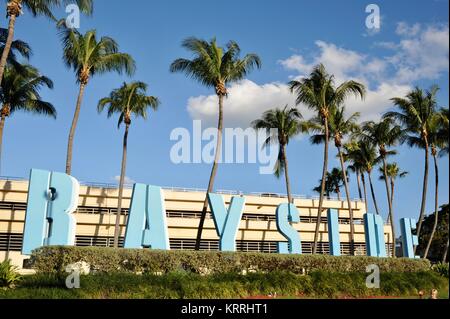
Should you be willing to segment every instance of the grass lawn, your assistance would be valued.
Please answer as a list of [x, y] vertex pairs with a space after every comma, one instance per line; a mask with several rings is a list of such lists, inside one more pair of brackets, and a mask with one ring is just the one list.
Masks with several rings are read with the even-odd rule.
[[433, 272], [409, 273], [387, 273], [381, 275], [381, 289], [368, 289], [365, 284], [367, 275], [363, 273], [343, 273], [315, 272], [305, 276], [297, 275], [286, 272], [275, 272], [267, 274], [256, 273], [247, 275], [227, 274], [205, 276], [184, 272], [178, 272], [160, 276], [154, 275], [114, 274], [101, 274], [82, 276], [80, 282], [80, 289], [66, 289], [64, 276], [40, 274], [25, 276], [15, 289], [0, 290], [0, 298], [24, 299], [29, 298], [60, 299], [214, 299], [274, 298], [307, 298], [418, 298], [418, 291], [423, 290], [427, 298], [431, 289], [438, 289], [442, 298], [448, 298], [448, 279], [440, 276]]

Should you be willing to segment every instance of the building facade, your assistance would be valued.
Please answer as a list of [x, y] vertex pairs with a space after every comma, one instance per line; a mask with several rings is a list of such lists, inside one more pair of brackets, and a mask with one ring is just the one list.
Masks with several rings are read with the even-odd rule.
[[[76, 246], [112, 246], [117, 213], [118, 191], [117, 186], [82, 183], [77, 211], [73, 212], [77, 222]], [[278, 253], [278, 242], [287, 241], [278, 231], [276, 225], [276, 208], [287, 201], [285, 196], [274, 194], [244, 194], [232, 192], [217, 192], [223, 194], [227, 206], [233, 196], [245, 196], [246, 200], [245, 210], [240, 225], [236, 242], [238, 251], [274, 253]], [[24, 225], [27, 203], [28, 181], [17, 179], [0, 179], [0, 261], [11, 259], [15, 265], [22, 267], [24, 260], [30, 257], [21, 255]], [[194, 249], [197, 230], [205, 196], [205, 191], [188, 189], [163, 188], [171, 250], [190, 250]], [[319, 199], [296, 196], [294, 203], [299, 210], [301, 222], [293, 226], [299, 231], [302, 242], [302, 250], [304, 254], [311, 254], [317, 217]], [[337, 209], [339, 214], [339, 226], [342, 255], [348, 255], [350, 251], [350, 219], [347, 201], [329, 199], [324, 202], [324, 209]], [[355, 255], [366, 255], [366, 249], [363, 217], [366, 212], [364, 201], [354, 200], [352, 206], [354, 217]], [[208, 212], [204, 228], [201, 246], [201, 250], [219, 250], [219, 240], [211, 214]], [[329, 254], [327, 219], [326, 210], [322, 213], [318, 252], [324, 254]], [[124, 190], [123, 212], [120, 217], [121, 231], [121, 245], [124, 238], [132, 192], [131, 187]], [[384, 229], [387, 252], [391, 256], [392, 238], [390, 226], [385, 225]]]

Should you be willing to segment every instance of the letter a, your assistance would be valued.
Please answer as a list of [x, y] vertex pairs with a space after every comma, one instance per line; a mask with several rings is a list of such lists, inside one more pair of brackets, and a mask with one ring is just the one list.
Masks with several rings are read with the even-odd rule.
[[135, 184], [134, 186], [124, 245], [125, 248], [147, 248], [163, 250], [170, 250], [170, 244], [168, 234], [166, 213], [164, 205], [164, 200], [162, 191], [160, 187], [143, 185], [144, 184]]

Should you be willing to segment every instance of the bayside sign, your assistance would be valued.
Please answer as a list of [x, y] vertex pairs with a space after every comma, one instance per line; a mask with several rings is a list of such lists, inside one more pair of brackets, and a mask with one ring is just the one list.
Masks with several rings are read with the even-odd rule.
[[[30, 255], [32, 251], [43, 246], [75, 246], [76, 220], [72, 213], [77, 210], [80, 184], [74, 177], [62, 173], [33, 169], [30, 174], [22, 253], [24, 255]], [[124, 243], [124, 248], [135, 249], [149, 249], [170, 250], [163, 191], [160, 187], [150, 185], [134, 184]], [[233, 197], [227, 208], [222, 195], [210, 193], [208, 198], [217, 234], [220, 238], [219, 245], [221, 251], [236, 251], [236, 239], [245, 206], [245, 198], [240, 196]], [[278, 243], [278, 252], [284, 254], [302, 254], [302, 249], [300, 233], [291, 226], [295, 223], [300, 223], [299, 211], [295, 205], [283, 202], [276, 210], [276, 223], [278, 231], [285, 237], [286, 241]], [[364, 220], [367, 255], [374, 257], [387, 257], [384, 234], [384, 223], [380, 216], [368, 213], [364, 216]], [[417, 245], [417, 238], [412, 232], [415, 226], [415, 221], [411, 219], [401, 219], [403, 255], [408, 258], [414, 258], [414, 245]], [[327, 214], [330, 251], [331, 255], [340, 256], [340, 236], [337, 210], [329, 210]]]

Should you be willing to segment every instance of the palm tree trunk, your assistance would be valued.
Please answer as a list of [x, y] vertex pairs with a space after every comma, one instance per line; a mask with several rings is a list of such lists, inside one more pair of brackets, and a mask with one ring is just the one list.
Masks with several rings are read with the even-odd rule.
[[1, 176], [1, 171], [2, 153], [2, 148], [3, 134], [5, 123], [6, 118], [5, 116], [1, 116], [0, 123], [0, 174]]
[[359, 170], [356, 170], [356, 174], [357, 182], [358, 189], [359, 199], [362, 199], [363, 198], [361, 186], [361, 179]]
[[392, 248], [393, 253], [393, 257], [396, 258], [395, 243], [396, 235], [395, 226], [395, 222], [392, 204], [392, 198], [389, 186], [389, 183], [388, 178], [389, 180], [387, 169], [387, 165], [385, 156], [382, 156], [383, 162], [383, 172], [385, 184], [388, 203], [389, 212], [389, 216], [391, 225], [392, 236], [393, 240], [393, 250]]
[[377, 202], [373, 185], [372, 181], [371, 172], [368, 172], [369, 180], [370, 187], [372, 196], [373, 202], [376, 212], [377, 215], [380, 215], [378, 207]]
[[[429, 145], [428, 140], [425, 136], [424, 140], [425, 144], [425, 169], [424, 174], [423, 189], [421, 207], [420, 214], [418, 222], [417, 231], [417, 237], [420, 239], [421, 230], [423, 221], [425, 214], [427, 195], [428, 182], [429, 168]], [[416, 254], [417, 249], [417, 245], [414, 250]]]
[[446, 263], [447, 259], [447, 255], [449, 248], [449, 240], [448, 238], [445, 250], [443, 256], [442, 263]]
[[12, 14], [9, 18], [8, 34], [4, 49], [0, 60], [0, 86], [2, 83], [4, 72], [7, 62], [11, 48], [13, 42], [15, 29], [16, 15]]
[[313, 254], [317, 253], [320, 228], [321, 222], [322, 212], [324, 197], [326, 183], [326, 179], [328, 168], [328, 164], [329, 142], [329, 133], [328, 120], [325, 116], [324, 122], [325, 130], [325, 138], [324, 155], [323, 168], [321, 185], [321, 189], [319, 201], [318, 213], [315, 231], [313, 250]]
[[365, 177], [365, 173], [363, 172], [361, 172], [361, 176], [363, 187], [364, 195], [365, 205], [366, 213], [368, 213], [369, 212], [368, 207], [367, 190]]
[[[390, 190], [390, 194], [391, 194], [390, 198], [391, 206], [394, 207], [393, 203], [394, 193], [394, 182], [392, 178], [390, 177], [389, 176]], [[389, 213], [387, 218], [386, 221], [390, 223], [391, 221], [391, 214]], [[384, 177], [384, 172], [383, 175]]]
[[218, 130], [217, 128], [218, 134], [217, 141], [215, 158], [210, 177], [206, 196], [203, 207], [199, 224], [197, 236], [196, 241], [195, 250], [200, 250], [200, 246], [202, 234], [208, 206], [208, 193], [211, 193], [213, 190], [215, 179], [217, 172], [218, 164], [221, 157], [222, 138], [223, 126], [223, 104], [224, 96], [219, 94], [219, 111]]
[[430, 250], [433, 239], [436, 232], [439, 220], [439, 206], [438, 202], [439, 182], [439, 173], [438, 169], [437, 158], [435, 153], [433, 153], [434, 164], [435, 172], [435, 219], [432, 231], [424, 254], [424, 258], [426, 259], [428, 258], [429, 250]]
[[81, 83], [83, 84], [80, 84], [79, 93], [78, 97], [75, 111], [71, 127], [68, 140], [67, 154], [66, 163], [66, 174], [71, 175], [73, 147], [73, 142], [76, 129], [79, 117], [81, 105], [83, 100], [84, 93], [86, 85], [86, 84]]
[[394, 196], [395, 190], [395, 181], [392, 177], [391, 180], [391, 204], [394, 211], [394, 202], [395, 194]]
[[126, 125], [125, 131], [123, 139], [123, 150], [121, 170], [119, 185], [118, 207], [117, 212], [115, 227], [114, 238], [114, 248], [119, 248], [120, 226], [120, 221], [122, 213], [122, 204], [123, 196], [124, 182], [126, 174], [127, 151], [127, 144], [129, 129], [129, 124]]
[[354, 256], [354, 219], [352, 205], [350, 195], [348, 182], [346, 169], [344, 160], [342, 152], [340, 147], [338, 147], [338, 152], [341, 164], [341, 168], [343, 173], [344, 180], [344, 184], [349, 212], [350, 222], [350, 254]]
[[288, 199], [289, 203], [291, 204], [295, 203], [293, 201], [291, 190], [289, 177], [288, 162], [286, 152], [286, 145], [282, 145], [282, 155], [285, 166], [285, 173], [286, 187]]
[[341, 193], [339, 187], [337, 190], [336, 188], [336, 192], [338, 199], [338, 201], [341, 201]]
[[[395, 189], [395, 179], [393, 178], [391, 178], [391, 201], [392, 211], [394, 212], [395, 209], [394, 208]], [[397, 257], [396, 254], [397, 254], [396, 247], [396, 238], [393, 238], [394, 242], [393, 241], [394, 256]]]

